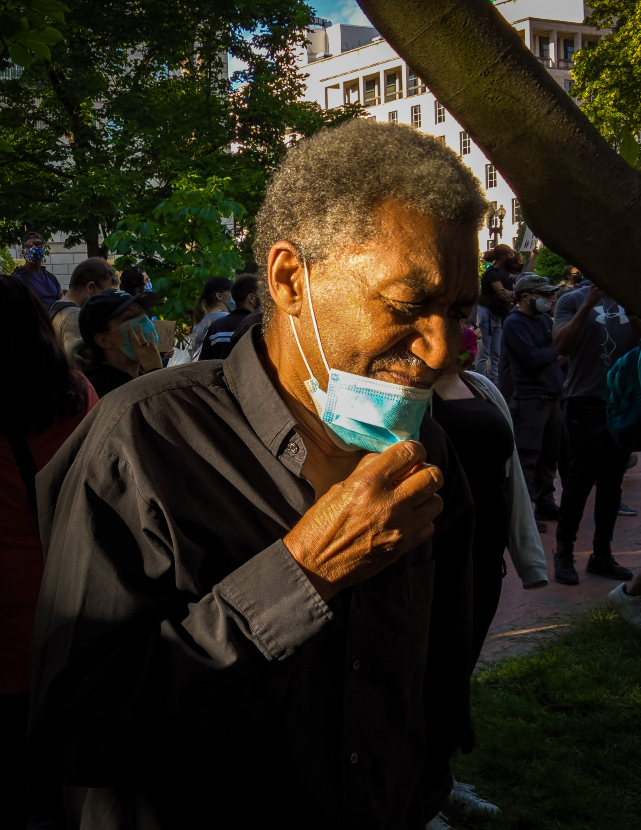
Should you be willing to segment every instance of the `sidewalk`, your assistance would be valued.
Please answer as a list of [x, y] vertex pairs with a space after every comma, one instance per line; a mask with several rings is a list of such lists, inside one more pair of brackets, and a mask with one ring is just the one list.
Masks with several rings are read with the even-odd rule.
[[[549, 585], [545, 588], [529, 591], [524, 591], [507, 554], [508, 574], [504, 580], [500, 605], [479, 660], [478, 667], [482, 668], [492, 661], [523, 653], [533, 649], [541, 639], [553, 637], [566, 629], [574, 612], [586, 610], [604, 600], [608, 593], [617, 585], [617, 581], [585, 573], [592, 542], [594, 493], [587, 503], [575, 550], [576, 566], [580, 579], [579, 586], [569, 586], [556, 583], [553, 578], [552, 551], [555, 546], [556, 522], [548, 522], [548, 531], [541, 536], [548, 563]], [[613, 544], [613, 552], [618, 562], [636, 572], [641, 568], [641, 457], [639, 464], [626, 474], [623, 484], [623, 501], [639, 510], [639, 515], [632, 517], [618, 517]], [[557, 479], [557, 497], [560, 497], [560, 484]]]

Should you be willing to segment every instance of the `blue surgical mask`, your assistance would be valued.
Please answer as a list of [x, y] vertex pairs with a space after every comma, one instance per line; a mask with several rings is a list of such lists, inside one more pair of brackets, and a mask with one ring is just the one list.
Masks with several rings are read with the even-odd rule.
[[40, 262], [44, 259], [45, 253], [45, 247], [32, 247], [24, 249], [25, 259], [30, 262], [35, 263]]
[[147, 342], [149, 337], [149, 333], [153, 331], [153, 339], [154, 345], [157, 345], [158, 339], [154, 325], [148, 317], [144, 314], [136, 318], [124, 322], [117, 328], [125, 334], [125, 341], [120, 347], [122, 352], [131, 359], [137, 361], [138, 357], [132, 344], [128, 329], [128, 325], [132, 327], [135, 334], [138, 336], [138, 325], [141, 325], [145, 342]]
[[231, 297], [226, 303], [229, 312], [231, 312], [235, 310], [236, 306], [235, 300]]
[[150, 292], [153, 290], [151, 281], [148, 281], [144, 286], [144, 291]]
[[311, 315], [319, 350], [329, 377], [327, 392], [323, 391], [311, 370], [301, 347], [293, 317], [290, 320], [298, 347], [310, 377], [305, 383], [326, 432], [339, 447], [352, 451], [365, 450], [372, 452], [381, 452], [398, 442], [406, 440], [418, 440], [421, 427], [433, 390], [398, 385], [329, 368], [324, 354], [312, 304], [308, 272], [305, 264], [305, 275]]

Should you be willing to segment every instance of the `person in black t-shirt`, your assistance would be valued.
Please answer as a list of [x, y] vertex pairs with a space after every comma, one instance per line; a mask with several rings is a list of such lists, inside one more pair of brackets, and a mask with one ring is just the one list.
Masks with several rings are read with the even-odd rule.
[[235, 332], [250, 314], [260, 307], [260, 288], [257, 276], [249, 274], [238, 276], [232, 283], [231, 294], [235, 304], [235, 309], [221, 319], [214, 321], [209, 327], [204, 338], [199, 360], [216, 359], [224, 359], [228, 357], [233, 347], [231, 340]]
[[94, 387], [99, 398], [143, 374], [162, 368], [162, 361], [156, 345], [158, 339], [152, 323], [145, 315], [158, 301], [157, 296], [149, 291], [135, 297], [117, 289], [110, 289], [87, 299], [78, 316], [78, 322], [83, 344], [78, 351], [78, 359], [82, 371]]
[[477, 325], [481, 332], [481, 341], [475, 369], [480, 374], [489, 378], [493, 383], [497, 384], [503, 321], [512, 308], [515, 300], [513, 289], [515, 277], [511, 271], [516, 261], [516, 254], [508, 245], [499, 245], [484, 255], [485, 260], [494, 263], [485, 272], [482, 277], [477, 313]]

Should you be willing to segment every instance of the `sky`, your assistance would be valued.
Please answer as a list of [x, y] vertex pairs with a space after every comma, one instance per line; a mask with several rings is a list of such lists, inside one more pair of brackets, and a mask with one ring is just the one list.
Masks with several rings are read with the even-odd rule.
[[308, 0], [310, 6], [315, 9], [317, 16], [332, 20], [333, 23], [342, 23], [356, 25], [360, 24], [371, 25], [355, 0]]
[[[371, 25], [355, 0], [308, 0], [309, 5], [315, 10], [317, 16], [322, 18], [329, 19], [334, 23], [342, 23], [356, 25], [360, 24]], [[230, 75], [235, 71], [242, 68], [242, 62], [235, 59], [230, 56], [229, 65], [229, 71]]]

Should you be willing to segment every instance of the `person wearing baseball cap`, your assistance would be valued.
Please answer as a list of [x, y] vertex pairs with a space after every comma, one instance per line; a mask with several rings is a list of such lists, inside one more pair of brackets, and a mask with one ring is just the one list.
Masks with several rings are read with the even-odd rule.
[[557, 520], [558, 509], [554, 500], [554, 483], [562, 433], [561, 396], [563, 385], [563, 377], [552, 338], [551, 299], [558, 287], [549, 284], [548, 278], [527, 271], [517, 279], [514, 289], [517, 305], [504, 321], [503, 344], [514, 386], [509, 402], [514, 425], [515, 441], [530, 497], [533, 503], [538, 529], [542, 532], [548, 530], [544, 520]]
[[158, 296], [150, 292], [134, 297], [118, 289], [109, 289], [89, 298], [79, 313], [78, 322], [83, 343], [78, 351], [78, 358], [83, 372], [101, 397], [140, 375], [162, 368], [161, 358], [157, 348], [158, 338], [153, 324], [146, 314], [158, 301]]

